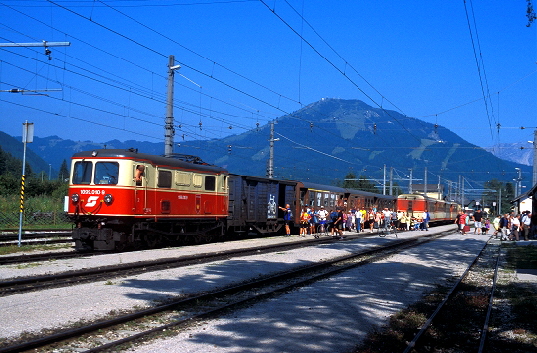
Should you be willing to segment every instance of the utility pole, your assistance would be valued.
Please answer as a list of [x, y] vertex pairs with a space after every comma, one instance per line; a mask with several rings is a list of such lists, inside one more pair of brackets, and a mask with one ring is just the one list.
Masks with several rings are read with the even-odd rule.
[[270, 124], [270, 128], [269, 149], [269, 158], [267, 168], [267, 177], [271, 179], [273, 178], [274, 170], [274, 143], [275, 141], [279, 141], [279, 138], [274, 139], [274, 122], [273, 120]]
[[461, 204], [464, 211], [465, 206], [464, 208], [464, 176], [462, 176], [461, 179]]
[[386, 164], [384, 164], [383, 173], [383, 195], [386, 195]]
[[499, 210], [498, 214], [501, 214], [502, 212], [502, 187], [500, 184], [499, 193]]
[[537, 183], [537, 128], [534, 132], [534, 138], [532, 142], [533, 144], [534, 149], [533, 150], [533, 170], [532, 185], [531, 187], [535, 186]]
[[175, 131], [174, 126], [173, 108], [174, 84], [174, 70], [179, 69], [181, 65], [174, 65], [175, 60], [173, 55], [169, 55], [168, 72], [168, 76], [167, 99], [167, 104], [165, 126], [165, 149], [164, 154], [167, 158], [173, 154], [173, 148]]
[[427, 181], [428, 183], [427, 178], [427, 167], [425, 167], [424, 172], [424, 194], [427, 195]]
[[407, 193], [412, 194], [412, 188], [413, 170], [411, 167], [409, 170], [410, 171], [409, 178], [409, 192]]
[[18, 238], [18, 247], [21, 247], [22, 235], [22, 228], [24, 208], [25, 179], [25, 171], [26, 157], [27, 143], [33, 142], [34, 126], [33, 122], [29, 124], [27, 120], [23, 125], [23, 135], [22, 139], [23, 145], [23, 154], [22, 169], [21, 184], [20, 207], [19, 227]]
[[438, 199], [440, 200], [442, 198], [441, 195], [441, 177], [439, 174], [438, 179]]
[[516, 167], [515, 170], [517, 170], [518, 174], [518, 175], [517, 179], [512, 179], [515, 181], [516, 181], [515, 193], [515, 197], [518, 197], [521, 193], [522, 195], [522, 187], [521, 183], [522, 179], [522, 171], [520, 168]]
[[393, 194], [393, 167], [390, 167], [390, 172], [389, 189], [389, 195], [392, 196]]

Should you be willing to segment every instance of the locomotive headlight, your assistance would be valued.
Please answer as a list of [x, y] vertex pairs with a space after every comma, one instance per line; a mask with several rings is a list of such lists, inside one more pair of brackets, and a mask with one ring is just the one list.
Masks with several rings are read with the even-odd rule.
[[78, 203], [79, 199], [79, 194], [75, 193], [71, 195], [71, 199], [73, 203]]
[[113, 198], [112, 194], [106, 194], [104, 197], [104, 202], [108, 205], [109, 205], [113, 202]]

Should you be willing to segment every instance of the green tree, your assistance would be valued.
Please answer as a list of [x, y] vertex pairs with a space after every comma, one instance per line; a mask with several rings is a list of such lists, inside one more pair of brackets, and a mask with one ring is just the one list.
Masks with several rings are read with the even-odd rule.
[[370, 181], [367, 176], [361, 174], [358, 178], [354, 173], [350, 172], [344, 178], [343, 182], [337, 182], [336, 185], [345, 188], [370, 192], [377, 193], [379, 189], [375, 188], [375, 184]]
[[4, 174], [0, 175], [0, 196], [14, 195], [20, 192], [20, 176], [18, 179], [15, 175], [5, 173], [7, 174]]
[[58, 175], [58, 179], [62, 181], [64, 181], [69, 178], [69, 171], [66, 160], [64, 159], [61, 165]]
[[[0, 175], [7, 175], [20, 176], [22, 172], [22, 161], [14, 157], [8, 152], [3, 151], [0, 147]], [[26, 175], [29, 175], [29, 171], [31, 174], [31, 169], [27, 163], [27, 168]]]
[[[500, 212], [502, 214], [510, 212], [511, 208], [511, 202], [515, 196], [514, 187], [513, 183], [507, 182], [507, 183], [500, 181], [496, 179], [491, 180], [484, 183], [485, 190], [483, 193], [483, 202], [485, 206], [491, 207], [494, 211], [494, 213]], [[497, 204], [495, 209], [493, 205], [494, 201]], [[497, 210], [500, 204], [501, 202], [501, 210]]]
[[354, 189], [358, 189], [359, 184], [355, 174], [351, 172], [349, 172], [345, 177], [342, 184], [341, 183], [341, 187], [345, 188]]

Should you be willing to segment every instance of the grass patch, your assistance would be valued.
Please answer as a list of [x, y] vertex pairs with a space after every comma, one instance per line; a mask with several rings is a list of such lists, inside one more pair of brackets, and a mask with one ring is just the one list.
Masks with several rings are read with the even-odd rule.
[[25, 269], [30, 268], [37, 267], [42, 265], [42, 263], [28, 263], [26, 264], [21, 264], [16, 266], [17, 269]]
[[513, 247], [508, 250], [506, 256], [507, 263], [510, 268], [519, 269], [537, 269], [537, 247], [533, 246], [525, 246], [521, 247]]
[[43, 245], [23, 245], [20, 247], [16, 246], [18, 245], [0, 247], [0, 255], [6, 255], [20, 253], [24, 252], [43, 251], [47, 251], [61, 249], [67, 249], [72, 247], [72, 244], [45, 244]]

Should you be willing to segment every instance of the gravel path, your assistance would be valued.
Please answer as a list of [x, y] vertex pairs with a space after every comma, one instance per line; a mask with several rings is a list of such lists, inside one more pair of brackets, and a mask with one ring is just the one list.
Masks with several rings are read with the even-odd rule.
[[[137, 348], [139, 352], [324, 352], [346, 352], [374, 325], [382, 325], [390, 315], [420, 298], [423, 292], [432, 289], [434, 284], [459, 273], [484, 244], [487, 238], [482, 236], [455, 234], [446, 238], [406, 252], [381, 262], [358, 268], [331, 279], [240, 311], [230, 316], [187, 331], [174, 338]], [[280, 252], [258, 255], [163, 271], [157, 271], [121, 279], [9, 296], [0, 298], [3, 323], [0, 327], [0, 337], [15, 337], [26, 331], [34, 332], [47, 328], [59, 327], [68, 323], [105, 316], [110, 311], [150, 306], [154, 301], [177, 295], [208, 290], [258, 276], [323, 259], [342, 256], [373, 245], [390, 242], [393, 238], [373, 237]], [[0, 268], [0, 279], [79, 268], [100, 266], [107, 264], [184, 254], [216, 251], [231, 247], [256, 245], [275, 241], [274, 237], [230, 243], [210, 244], [194, 247], [109, 255], [80, 259], [61, 260], [29, 268]], [[298, 241], [296, 237], [281, 237], [277, 241]], [[402, 237], [417, 235], [411, 232]]]
[[217, 352], [222, 353], [259, 352], [349, 352], [373, 328], [385, 324], [389, 316], [419, 300], [423, 293], [431, 290], [445, 279], [460, 275], [483, 247], [488, 237], [472, 235], [463, 236], [456, 234], [391, 257], [383, 261], [360, 267], [333, 278], [318, 282], [313, 285], [239, 311], [221, 319], [212, 321], [186, 331], [173, 338], [164, 339], [130, 350], [137, 353], [162, 352]]

